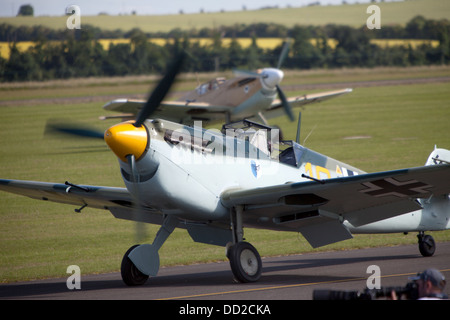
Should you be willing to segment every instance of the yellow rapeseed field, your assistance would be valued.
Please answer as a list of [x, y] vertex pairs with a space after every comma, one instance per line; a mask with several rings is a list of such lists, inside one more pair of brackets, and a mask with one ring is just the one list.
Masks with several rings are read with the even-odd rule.
[[[423, 44], [427, 44], [436, 47], [439, 45], [439, 41], [435, 40], [400, 39], [372, 39], [371, 42], [381, 47], [405, 46], [411, 45], [413, 49]], [[260, 38], [256, 40], [259, 48], [266, 49], [273, 49], [282, 44], [284, 40], [283, 38]], [[99, 42], [105, 50], [109, 49], [110, 44], [130, 43], [130, 39], [120, 38], [122, 39], [100, 39]], [[0, 42], [0, 55], [2, 58], [9, 59], [11, 43], [5, 42]], [[23, 52], [34, 46], [36, 42], [28, 41], [18, 42], [16, 44], [19, 50]], [[200, 43], [201, 46], [211, 45], [213, 40], [209, 38], [193, 38], [189, 41]], [[252, 38], [238, 38], [237, 41], [244, 49], [250, 46], [252, 42]], [[156, 38], [148, 40], [158, 45], [163, 46], [169, 41], [173, 41], [172, 39]], [[336, 39], [328, 39], [328, 44], [331, 48], [335, 48], [337, 44]], [[221, 40], [224, 46], [228, 46], [232, 40], [231, 38], [225, 38]], [[311, 44], [316, 45], [318, 39], [311, 39]]]
[[[13, 43], [5, 42], [0, 42], [0, 55], [2, 58], [9, 59], [10, 51], [10, 47], [12, 44]], [[25, 41], [23, 42], [17, 42], [16, 44], [18, 49], [22, 52], [27, 50], [35, 45], [35, 42], [29, 41]]]
[[409, 45], [414, 49], [423, 44], [430, 45], [433, 47], [437, 47], [439, 45], [439, 41], [437, 40], [425, 40], [411, 39], [407, 40], [399, 39], [373, 39], [372, 38], [371, 43], [375, 44], [383, 48], [387, 47], [400, 46], [407, 46]]

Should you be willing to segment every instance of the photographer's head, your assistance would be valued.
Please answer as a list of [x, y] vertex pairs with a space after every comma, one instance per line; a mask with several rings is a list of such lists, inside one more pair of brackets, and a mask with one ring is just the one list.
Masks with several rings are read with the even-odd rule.
[[418, 291], [419, 299], [424, 298], [428, 298], [447, 299], [447, 297], [443, 291], [445, 287], [446, 283], [445, 277], [438, 270], [430, 268], [422, 272], [417, 274], [417, 276], [409, 278], [409, 279], [417, 282]]

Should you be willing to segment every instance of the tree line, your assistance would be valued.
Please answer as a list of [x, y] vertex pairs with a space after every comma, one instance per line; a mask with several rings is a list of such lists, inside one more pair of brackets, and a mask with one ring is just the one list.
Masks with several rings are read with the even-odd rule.
[[[194, 72], [222, 71], [235, 68], [254, 70], [258, 68], [271, 66], [275, 67], [283, 45], [272, 49], [263, 49], [258, 47], [256, 39], [264, 37], [291, 38], [290, 54], [284, 61], [282, 68], [289, 69], [426, 65], [437, 64], [448, 64], [450, 60], [450, 24], [448, 20], [430, 20], [419, 16], [414, 18], [404, 26], [384, 26], [379, 30], [370, 30], [365, 27], [357, 28], [339, 25], [313, 26], [296, 26], [289, 28], [281, 25], [269, 24], [238, 25], [216, 29], [187, 30], [176, 29], [166, 33], [146, 33], [137, 28], [127, 31], [104, 31], [95, 27], [83, 25], [82, 29], [56, 31], [39, 26], [33, 27], [16, 27], [0, 24], [0, 41], [10, 41], [10, 54], [9, 59], [0, 58], [0, 81], [19, 81], [40, 80], [95, 76], [120, 76], [136, 74], [161, 74], [170, 60], [183, 49], [191, 57], [186, 61], [183, 72]], [[438, 47], [425, 43], [416, 47], [405, 45], [381, 47], [370, 42], [375, 38], [418, 39], [433, 39], [439, 42]], [[111, 44], [108, 49], [104, 49], [98, 40], [104, 38], [130, 38], [130, 43]], [[23, 53], [17, 48], [16, 41], [34, 41], [35, 45]], [[153, 37], [173, 39], [162, 46], [147, 41]], [[241, 37], [251, 37], [252, 43], [249, 47], [243, 48], [236, 39]], [[211, 44], [203, 45], [190, 39], [199, 37], [212, 39]], [[223, 37], [231, 37], [230, 46], [224, 46], [221, 41]], [[328, 39], [334, 39], [338, 45], [332, 47]]]
[[[383, 39], [431, 39], [438, 40], [442, 33], [450, 30], [450, 22], [446, 19], [440, 20], [427, 19], [420, 15], [411, 19], [405, 26], [397, 25], [383, 25], [381, 29], [375, 31], [370, 33], [370, 38]], [[65, 40], [70, 30], [64, 29], [56, 29], [45, 27], [40, 25], [34, 26], [14, 26], [3, 22], [0, 26], [0, 41], [4, 42], [25, 41], [37, 41], [41, 39], [52, 40]], [[228, 37], [249, 38], [254, 36], [260, 38], [281, 38], [288, 37], [292, 29], [280, 24], [270, 23], [255, 23], [250, 25], [242, 24], [238, 24], [231, 26], [224, 26], [220, 27], [220, 32]], [[216, 29], [207, 28], [184, 30], [176, 28], [168, 32], [146, 32], [145, 35], [149, 38], [170, 38], [187, 36], [190, 38], [207, 38], [212, 36]], [[89, 29], [95, 39], [108, 39], [131, 38], [137, 29], [126, 31], [120, 29], [112, 30], [103, 30], [98, 27], [83, 24], [83, 28]], [[331, 39], [336, 30], [344, 26], [332, 24], [324, 26], [312, 26], [308, 27], [313, 38], [324, 34]], [[358, 29], [367, 29], [364, 25]]]

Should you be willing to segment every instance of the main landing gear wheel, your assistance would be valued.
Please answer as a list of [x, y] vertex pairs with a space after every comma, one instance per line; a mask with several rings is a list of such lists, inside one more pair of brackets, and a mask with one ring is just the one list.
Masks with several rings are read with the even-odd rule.
[[121, 275], [123, 280], [126, 285], [131, 286], [135, 286], [142, 285], [148, 280], [149, 276], [144, 274], [140, 271], [137, 268], [133, 263], [128, 256], [133, 249], [140, 245], [135, 245], [128, 249], [128, 250], [125, 254], [122, 260], [121, 267]]
[[422, 231], [417, 237], [418, 237], [419, 246], [419, 250], [422, 255], [422, 256], [427, 257], [431, 256], [435, 253], [436, 247], [435, 241], [434, 241], [433, 237], [429, 235], [424, 235]]
[[227, 256], [229, 258], [232, 271], [234, 275], [237, 280], [243, 283], [253, 282], [258, 281], [261, 275], [262, 271], [262, 263], [261, 258], [257, 250], [250, 244], [246, 242], [238, 242], [229, 248]]

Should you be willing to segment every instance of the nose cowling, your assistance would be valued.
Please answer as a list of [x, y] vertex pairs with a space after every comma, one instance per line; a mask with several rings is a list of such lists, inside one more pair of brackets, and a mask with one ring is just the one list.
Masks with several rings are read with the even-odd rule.
[[111, 127], [105, 131], [104, 138], [107, 144], [120, 160], [127, 162], [127, 155], [134, 155], [135, 159], [138, 160], [145, 154], [148, 149], [149, 142], [149, 138], [147, 130], [144, 125], [138, 127], [134, 126], [133, 122], [124, 122]]

